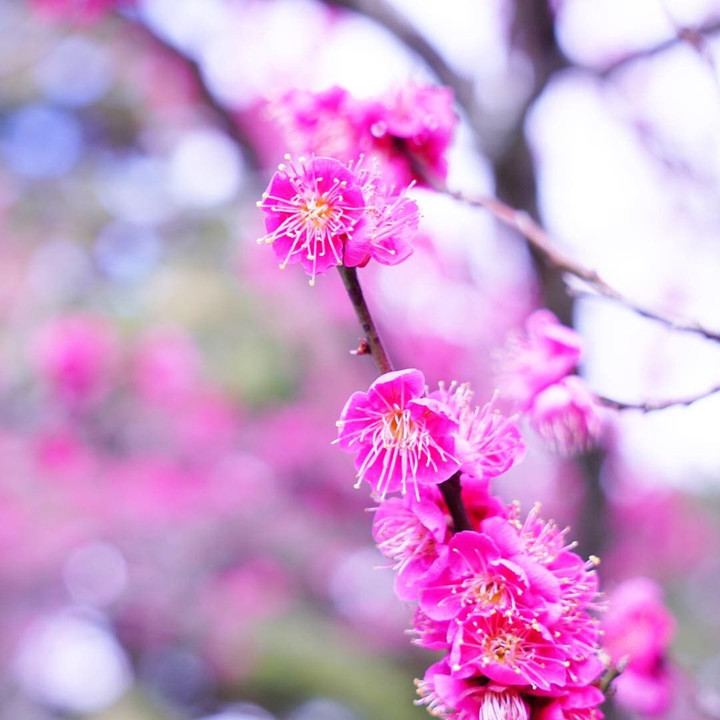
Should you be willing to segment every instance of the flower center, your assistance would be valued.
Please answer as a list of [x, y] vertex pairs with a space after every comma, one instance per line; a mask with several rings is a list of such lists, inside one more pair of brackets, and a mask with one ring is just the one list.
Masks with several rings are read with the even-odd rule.
[[521, 638], [504, 632], [503, 634], [487, 638], [484, 644], [485, 651], [490, 660], [502, 664], [512, 664], [521, 643]]
[[470, 604], [476, 603], [485, 606], [491, 605], [494, 606], [500, 605], [505, 600], [505, 594], [503, 585], [494, 580], [483, 578], [475, 578], [467, 581], [464, 596], [464, 601]]
[[402, 410], [398, 408], [385, 415], [382, 420], [381, 439], [382, 443], [385, 448], [389, 448], [412, 449], [417, 444], [421, 431], [418, 425], [412, 418], [409, 410]]
[[306, 225], [310, 225], [316, 229], [324, 228], [328, 224], [333, 208], [327, 201], [324, 195], [317, 198], [313, 197], [303, 202], [300, 208], [300, 213]]

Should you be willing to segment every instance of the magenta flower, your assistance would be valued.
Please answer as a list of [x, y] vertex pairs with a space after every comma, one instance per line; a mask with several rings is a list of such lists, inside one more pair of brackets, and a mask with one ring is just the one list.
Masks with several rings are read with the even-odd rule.
[[601, 420], [598, 402], [581, 377], [571, 374], [556, 383], [547, 387], [536, 395], [529, 410], [530, 422], [536, 432], [559, 452], [569, 454], [585, 451], [592, 447], [601, 430]]
[[364, 215], [366, 203], [356, 173], [335, 159], [318, 157], [307, 160], [301, 158], [298, 164], [280, 165], [258, 205], [266, 213], [265, 224], [268, 234], [258, 241], [272, 244], [283, 270], [289, 263], [299, 262], [311, 277], [310, 284], [314, 284], [316, 275], [325, 273], [328, 269], [343, 263], [344, 244], [352, 235], [357, 224]]
[[413, 241], [418, 229], [419, 215], [417, 204], [403, 193], [393, 189], [389, 190], [380, 185], [378, 175], [367, 175], [363, 186], [367, 207], [363, 221], [345, 247], [344, 264], [350, 267], [363, 266], [372, 258], [385, 265], [395, 265], [406, 259], [413, 251]]
[[[459, 532], [449, 542], [449, 559], [446, 570], [435, 580], [431, 580], [420, 593], [420, 606], [431, 618], [439, 620], [456, 619], [461, 622], [470, 617], [500, 613], [515, 617], [539, 618], [548, 613], [548, 607], [557, 603], [559, 596], [559, 584], [552, 574], [522, 553], [517, 533], [510, 523], [500, 518], [492, 518], [498, 522], [483, 524], [483, 532]], [[508, 547], [508, 537], [515, 542]], [[505, 544], [504, 553], [499, 549]]]
[[[409, 82], [368, 108], [368, 119], [371, 123], [370, 131], [378, 144], [387, 143], [389, 154], [407, 155], [419, 162], [422, 170], [444, 180], [447, 175], [446, 153], [451, 141], [458, 117], [453, 110], [454, 95], [450, 87], [424, 86]], [[426, 182], [422, 172], [416, 179], [421, 183]], [[411, 173], [417, 175], [414, 169], [410, 168]], [[405, 165], [413, 165], [405, 159]]]
[[357, 116], [360, 109], [359, 103], [344, 89], [336, 85], [322, 92], [313, 92], [303, 89], [293, 89], [271, 104], [268, 113], [269, 117], [279, 125], [285, 146], [293, 153], [335, 157], [345, 163], [356, 160], [358, 156], [369, 149], [369, 144], [362, 142], [363, 129], [361, 120]]
[[604, 702], [605, 696], [597, 687], [591, 686], [571, 690], [568, 694], [557, 698], [541, 708], [533, 717], [539, 720], [603, 720], [604, 715], [598, 706]]
[[528, 703], [516, 689], [490, 683], [485, 679], [480, 683], [473, 679], [459, 679], [451, 673], [446, 661], [441, 661], [428, 668], [423, 679], [417, 682], [418, 693], [420, 697], [416, 704], [426, 705], [429, 712], [433, 715], [451, 720], [529, 720], [530, 710]]
[[438, 402], [425, 396], [425, 381], [422, 373], [414, 368], [385, 374], [376, 380], [366, 392], [355, 392], [345, 405], [338, 423], [338, 443], [343, 450], [357, 453], [355, 463], [358, 475], [357, 487], [366, 480], [383, 500], [388, 492], [407, 492], [408, 486], [414, 487], [415, 498], [420, 499], [419, 485], [436, 485], [448, 479], [461, 465], [455, 456], [454, 432], [458, 429], [456, 423], [447, 416]]
[[426, 173], [444, 180], [447, 174], [447, 153], [458, 117], [453, 110], [453, 91], [449, 88], [409, 83], [382, 97], [359, 101], [343, 89], [336, 86], [317, 94], [306, 90], [294, 90], [286, 94], [270, 107], [268, 115], [278, 124], [286, 145], [294, 152], [336, 157], [343, 162], [355, 162], [362, 156], [380, 164], [384, 178], [390, 178], [390, 184], [406, 185], [413, 178], [421, 184], [427, 184]]
[[322, 274], [332, 267], [340, 265], [351, 267], [366, 265], [372, 257], [382, 264], [394, 265], [406, 259], [413, 251], [412, 241], [417, 231], [419, 216], [417, 204], [403, 193], [383, 186], [377, 174], [346, 165], [333, 158], [313, 158], [309, 161], [301, 158], [298, 165], [280, 165], [258, 205], [266, 213], [265, 224], [268, 234], [258, 241], [272, 244], [284, 270], [288, 263], [299, 262], [310, 276], [313, 285], [317, 274]]
[[394, 568], [397, 572], [395, 583], [395, 591], [401, 601], [414, 601], [417, 597], [417, 590], [442, 572], [447, 559], [449, 532], [445, 511], [436, 500], [423, 498], [418, 502], [411, 494], [400, 498], [390, 498], [377, 508], [373, 528], [373, 534], [378, 547], [383, 554], [396, 562]]
[[449, 415], [458, 423], [459, 428], [456, 443], [456, 453], [461, 462], [464, 471], [484, 480], [488, 480], [507, 472], [513, 464], [520, 461], [524, 455], [525, 444], [517, 424], [516, 416], [505, 418], [494, 406], [494, 398], [481, 408], [472, 404], [473, 393], [467, 384], [460, 385], [453, 383], [447, 388], [441, 383], [438, 391], [430, 396], [443, 402]]
[[520, 687], [547, 692], [564, 686], [567, 680], [566, 658], [561, 646], [555, 643], [548, 629], [536, 622], [527, 622], [510, 615], [496, 613], [488, 616], [474, 615], [462, 622], [450, 626], [450, 636], [452, 644], [449, 660], [454, 675], [465, 678], [482, 675], [499, 684]]

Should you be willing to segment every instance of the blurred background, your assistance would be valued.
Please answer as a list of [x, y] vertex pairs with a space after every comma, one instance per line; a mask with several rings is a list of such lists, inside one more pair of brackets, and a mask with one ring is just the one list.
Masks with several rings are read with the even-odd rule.
[[[369, 359], [349, 355], [360, 334], [338, 277], [331, 272], [311, 289], [299, 267], [279, 273], [273, 253], [254, 241], [265, 232], [255, 203], [286, 148], [274, 122], [274, 102], [290, 89], [342, 86], [361, 98], [386, 93], [408, 81], [453, 86], [459, 122], [449, 157], [449, 186], [494, 195], [537, 216], [562, 247], [632, 298], [720, 329], [720, 78], [720, 3], [715, 0], [482, 0], [372, 0], [143, 0], [134, 7], [66, 0], [0, 0], [0, 717], [9, 720], [91, 719], [344, 720], [423, 718], [427, 711], [413, 706], [413, 682], [435, 658], [412, 647], [405, 632], [411, 612], [392, 595], [392, 573], [372, 544], [366, 490], [354, 491], [352, 459], [331, 446], [337, 417], [350, 392], [366, 388], [375, 375]], [[720, 347], [702, 338], [673, 331], [596, 297], [566, 295], [560, 276], [533, 257], [522, 240], [480, 211], [416, 188], [423, 217], [416, 253], [402, 266], [363, 269], [361, 279], [398, 367], [419, 366], [430, 380], [470, 380], [481, 404], [493, 394], [498, 353], [535, 307], [546, 304], [581, 333], [586, 344], [583, 374], [595, 391], [628, 402], [692, 396], [720, 383]], [[571, 528], [583, 552], [599, 554], [605, 588], [639, 574], [662, 582], [679, 623], [671, 656], [678, 669], [675, 704], [667, 718], [720, 717], [720, 444], [717, 439], [720, 398], [648, 414], [631, 411], [610, 418], [601, 449], [581, 459], [560, 459], [528, 431], [527, 458], [494, 486], [506, 501], [543, 502], [544, 514]]]

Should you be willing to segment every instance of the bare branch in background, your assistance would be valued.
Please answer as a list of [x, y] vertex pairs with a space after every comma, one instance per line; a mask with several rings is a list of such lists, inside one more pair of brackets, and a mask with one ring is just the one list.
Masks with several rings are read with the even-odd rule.
[[597, 397], [601, 404], [612, 409], [619, 410], [637, 410], [643, 413], [658, 411], [674, 407], [689, 406], [701, 400], [720, 392], [720, 383], [706, 391], [695, 395], [679, 398], [657, 401], [646, 401], [638, 403], [634, 403], [619, 401], [605, 396], [599, 395]]
[[157, 47], [181, 64], [185, 66], [193, 80], [201, 102], [211, 111], [222, 128], [233, 141], [237, 144], [250, 168], [254, 170], [260, 168], [261, 164], [255, 147], [249, 136], [245, 133], [232, 112], [215, 97], [208, 86], [199, 63], [176, 47], [153, 32], [147, 25], [124, 14], [116, 11], [115, 16], [121, 21], [126, 23], [130, 30]]
[[[626, 55], [603, 68], [599, 73], [601, 77], [606, 78], [640, 61], [652, 58], [683, 43], [687, 43], [697, 51], [706, 62], [709, 51], [706, 37], [720, 32], [720, 19], [714, 19], [696, 28], [691, 28], [678, 26], [676, 35], [658, 44]], [[710, 63], [711, 68], [715, 67], [714, 58]]]
[[[484, 196], [468, 196], [462, 193], [445, 189], [446, 193], [457, 200], [469, 205], [486, 209], [501, 223], [513, 229], [523, 236], [535, 250], [542, 254], [548, 264], [565, 273], [580, 280], [598, 295], [613, 300], [639, 315], [660, 323], [675, 331], [699, 335], [714, 342], [720, 342], [720, 332], [709, 330], [695, 320], [676, 317], [636, 302], [607, 283], [596, 271], [581, 264], [559, 250], [548, 233], [525, 212], [518, 210], [495, 198]], [[570, 294], [578, 294], [571, 289]], [[569, 281], [565, 278], [566, 286]]]

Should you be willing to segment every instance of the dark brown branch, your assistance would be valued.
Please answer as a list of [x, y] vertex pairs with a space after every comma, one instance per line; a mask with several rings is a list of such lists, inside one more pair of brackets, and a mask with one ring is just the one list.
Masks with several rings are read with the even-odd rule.
[[439, 484], [440, 489], [447, 507], [453, 520], [454, 532], [473, 530], [473, 528], [466, 509], [462, 500], [461, 493], [460, 470], [449, 479]]
[[356, 269], [339, 265], [338, 269], [350, 300], [353, 306], [365, 336], [368, 351], [381, 374], [393, 371], [393, 366], [376, 327], [364, 297], [357, 275]]

